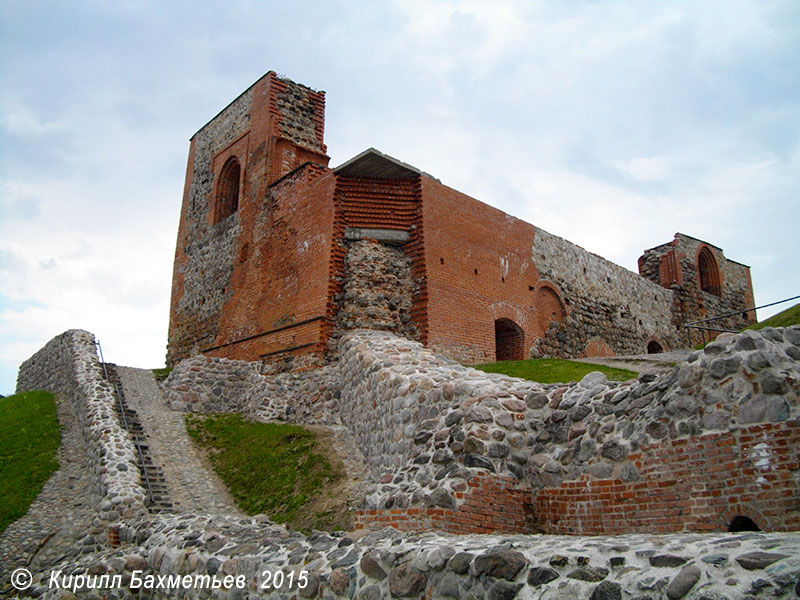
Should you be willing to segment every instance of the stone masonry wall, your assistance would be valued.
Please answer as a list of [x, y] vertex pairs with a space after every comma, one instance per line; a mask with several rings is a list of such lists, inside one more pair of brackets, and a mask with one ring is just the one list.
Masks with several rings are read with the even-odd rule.
[[407, 529], [434, 527], [453, 532], [542, 530], [554, 533], [603, 533], [724, 530], [735, 516], [745, 516], [768, 530], [797, 529], [800, 517], [795, 501], [800, 483], [800, 461], [797, 454], [800, 381], [800, 326], [723, 336], [667, 374], [642, 374], [637, 381], [611, 382], [596, 372], [571, 385], [544, 385], [466, 368], [389, 332], [355, 331], [341, 338], [339, 363], [314, 372], [310, 377], [291, 372], [273, 378], [261, 376], [248, 394], [247, 410], [264, 418], [347, 425], [367, 459], [375, 479], [356, 518], [362, 526], [390, 524]]
[[120, 424], [114, 407], [116, 402], [112, 386], [102, 377], [102, 368], [97, 358], [94, 335], [81, 330], [70, 330], [53, 339], [20, 367], [16, 391], [45, 390], [73, 403], [87, 446], [91, 451], [89, 458], [94, 495], [98, 504], [97, 517], [92, 525], [96, 534], [105, 535], [105, 525], [127, 518], [132, 518], [144, 512], [145, 491], [140, 482], [136, 452], [129, 436]]
[[[170, 364], [177, 358], [189, 357], [212, 345], [217, 337], [218, 325], [224, 302], [234, 294], [229, 282], [233, 271], [237, 239], [241, 231], [237, 212], [217, 223], [213, 223], [210, 216], [214, 211], [214, 156], [246, 133], [250, 126], [250, 111], [253, 89], [249, 88], [195, 135], [192, 141], [187, 172], [187, 180], [174, 266], [171, 315], [167, 357]], [[242, 169], [246, 163], [241, 160]]]
[[[72, 588], [81, 597], [122, 598], [136, 596], [157, 599], [195, 597], [231, 600], [236, 598], [380, 600], [386, 598], [489, 600], [586, 598], [592, 600], [648, 599], [794, 597], [800, 585], [800, 538], [795, 534], [748, 533], [744, 535], [678, 536], [630, 535], [589, 540], [566, 536], [454, 536], [435, 532], [405, 533], [389, 528], [366, 535], [314, 532], [307, 537], [273, 524], [263, 517], [237, 518], [203, 515], [157, 515], [150, 519], [131, 523], [119, 529], [120, 547], [53, 567], [51, 573], [36, 573], [29, 595], [48, 599], [73, 597]], [[132, 586], [134, 571], [139, 582], [150, 582], [148, 590]], [[66, 591], [47, 587], [53, 574]], [[156, 587], [159, 577], [182, 583]], [[101, 575], [109, 583], [115, 575], [121, 585], [102, 585]], [[210, 581], [213, 576], [229, 585], [212, 587]], [[96, 585], [90, 592], [87, 581]]]
[[568, 314], [562, 322], [548, 328], [544, 336], [535, 344], [534, 355], [543, 356], [575, 357], [603, 355], [597, 349], [602, 341], [617, 355], [644, 353], [648, 340], [657, 339], [665, 348], [680, 347], [681, 343], [675, 325], [672, 310], [674, 294], [632, 272], [545, 231], [537, 228], [531, 257], [539, 269], [540, 277], [553, 283], [559, 289]]
[[370, 329], [391, 331], [412, 339], [418, 339], [418, 331], [412, 320], [414, 285], [412, 277], [411, 259], [400, 249], [369, 240], [346, 243], [348, 248], [344, 261], [344, 278], [341, 291], [335, 299], [338, 305], [334, 332], [330, 342], [335, 348], [343, 334], [354, 329]]
[[255, 363], [210, 357], [202, 355], [197, 355], [178, 364], [163, 383], [162, 388], [167, 404], [174, 410], [202, 413], [236, 412], [241, 413], [245, 412], [245, 398], [257, 379], [260, 365]]

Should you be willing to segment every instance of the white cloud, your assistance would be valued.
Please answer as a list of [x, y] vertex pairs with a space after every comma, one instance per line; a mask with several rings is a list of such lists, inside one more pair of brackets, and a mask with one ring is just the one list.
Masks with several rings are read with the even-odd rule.
[[575, 2], [455, 1], [340, 2], [165, 4], [144, 9], [136, 3], [59, 5], [5, 4], [0, 22], [0, 50], [7, 74], [0, 95], [0, 182], [0, 393], [11, 391], [16, 366], [51, 337], [70, 327], [87, 327], [102, 338], [110, 359], [150, 367], [163, 361], [172, 263], [189, 137], [240, 92], [270, 68], [327, 93], [326, 139], [334, 166], [372, 145], [437, 177], [447, 184], [635, 270], [638, 253], [683, 231], [721, 245], [729, 257], [752, 265], [757, 299], [794, 294], [800, 287], [800, 274], [787, 265], [799, 250], [800, 134], [800, 13], [794, 0], [774, 1], [632, 3], [625, 1]]
[[666, 157], [641, 157], [633, 159], [618, 161], [613, 164], [627, 176], [637, 181], [647, 182], [658, 181], [663, 181], [669, 178], [674, 168], [671, 160]]

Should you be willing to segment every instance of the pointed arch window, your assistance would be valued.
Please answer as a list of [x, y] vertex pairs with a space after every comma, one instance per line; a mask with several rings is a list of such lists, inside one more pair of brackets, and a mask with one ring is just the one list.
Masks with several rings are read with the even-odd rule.
[[716, 259], [711, 251], [708, 247], [703, 247], [698, 255], [697, 264], [701, 291], [721, 296], [721, 281], [720, 274]]
[[215, 222], [219, 222], [233, 214], [238, 210], [241, 167], [237, 157], [230, 157], [222, 167], [217, 184], [216, 193], [216, 215]]

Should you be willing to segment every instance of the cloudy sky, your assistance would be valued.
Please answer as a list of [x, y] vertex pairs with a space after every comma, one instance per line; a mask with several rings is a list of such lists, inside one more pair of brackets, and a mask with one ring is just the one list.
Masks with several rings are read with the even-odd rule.
[[633, 270], [643, 249], [671, 240], [677, 230], [722, 247], [727, 257], [750, 265], [758, 305], [800, 294], [800, 70], [800, 1], [582, 1], [524, 0], [380, 1], [78, 1], [0, 0], [0, 395], [14, 391], [17, 366], [56, 334], [79, 327], [97, 334], [110, 361], [146, 368], [164, 365], [171, 272], [189, 140], [193, 133], [269, 69], [327, 93], [326, 141], [333, 167], [371, 146], [434, 175], [443, 182]]

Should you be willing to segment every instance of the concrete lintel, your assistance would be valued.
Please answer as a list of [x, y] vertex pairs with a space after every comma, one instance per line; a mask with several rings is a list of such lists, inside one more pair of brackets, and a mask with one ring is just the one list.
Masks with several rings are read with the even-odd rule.
[[361, 228], [347, 227], [345, 233], [345, 239], [353, 241], [368, 239], [374, 239], [380, 242], [391, 245], [401, 245], [406, 243], [410, 237], [408, 231], [384, 228]]

